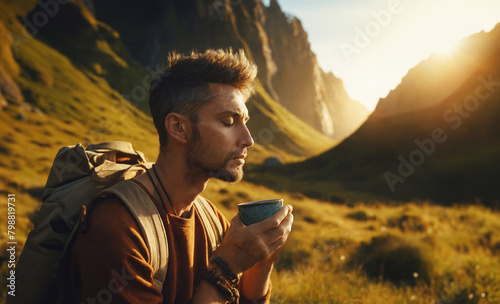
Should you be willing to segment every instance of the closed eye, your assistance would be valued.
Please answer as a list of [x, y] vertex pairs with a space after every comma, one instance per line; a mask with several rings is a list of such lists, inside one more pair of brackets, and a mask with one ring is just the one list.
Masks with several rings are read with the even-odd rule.
[[236, 122], [236, 120], [234, 118], [230, 117], [223, 119], [222, 122], [224, 125], [224, 126], [228, 127], [233, 126]]

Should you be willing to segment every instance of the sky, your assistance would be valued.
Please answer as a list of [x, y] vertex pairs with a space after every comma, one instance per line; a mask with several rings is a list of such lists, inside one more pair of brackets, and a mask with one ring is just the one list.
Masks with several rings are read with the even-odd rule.
[[[346, 90], [350, 97], [362, 103], [370, 111], [374, 109], [379, 99], [384, 97], [397, 86], [410, 69], [433, 53], [439, 52], [443, 56], [450, 54], [458, 41], [472, 34], [482, 31], [490, 31], [500, 20], [500, 0], [326, 0], [278, 0], [282, 10], [299, 18], [308, 35], [312, 50], [317, 56], [320, 65], [326, 72], [331, 71], [337, 77], [343, 80]], [[262, 1], [268, 6], [269, 0]]]

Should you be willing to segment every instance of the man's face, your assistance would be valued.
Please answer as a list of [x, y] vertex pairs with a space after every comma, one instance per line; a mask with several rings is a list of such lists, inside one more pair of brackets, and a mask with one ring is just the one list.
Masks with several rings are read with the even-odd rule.
[[188, 144], [186, 157], [191, 179], [195, 180], [200, 174], [230, 182], [236, 182], [242, 180], [244, 159], [247, 153], [246, 148], [252, 146], [254, 142], [246, 125], [249, 118], [244, 98], [240, 91], [230, 85], [210, 83], [209, 88], [214, 98], [198, 109], [198, 123]]

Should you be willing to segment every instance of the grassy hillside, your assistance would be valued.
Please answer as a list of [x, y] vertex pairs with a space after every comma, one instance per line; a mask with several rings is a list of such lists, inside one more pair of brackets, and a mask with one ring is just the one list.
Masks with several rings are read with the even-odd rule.
[[236, 203], [268, 198], [284, 197], [285, 203], [294, 205], [295, 222], [289, 241], [277, 262], [273, 276], [273, 292], [272, 303], [361, 303], [377, 304], [416, 303], [456, 304], [461, 303], [498, 303], [500, 299], [500, 262], [497, 257], [500, 252], [500, 214], [478, 205], [445, 207], [433, 205], [424, 201], [415, 201], [392, 205], [375, 201], [369, 204], [360, 201], [347, 205], [333, 205], [328, 202], [310, 199], [298, 194], [274, 191], [262, 186], [244, 182], [233, 185], [215, 181], [210, 183], [204, 195], [219, 206], [229, 219], [237, 213]]
[[[9, 194], [16, 194], [16, 240], [19, 246], [16, 255], [20, 254], [25, 239], [32, 226], [31, 220], [40, 206], [41, 189], [44, 185], [53, 159], [60, 147], [80, 142], [84, 144], [112, 140], [124, 140], [133, 142], [135, 147], [153, 157], [156, 153], [156, 133], [149, 117], [134, 107], [111, 87], [108, 82], [92, 73], [77, 68], [71, 60], [57, 51], [36, 39], [25, 34], [18, 23], [15, 10], [10, 10], [2, 2], [2, 21], [6, 21], [9, 36], [0, 42], [1, 46], [12, 49], [10, 56], [2, 57], [3, 65], [19, 66], [19, 72], [10, 75], [16, 85], [22, 93], [24, 102], [6, 104], [0, 111], [0, 126], [2, 130], [0, 142], [0, 192], [4, 198]], [[2, 261], [6, 261], [6, 242], [2, 246]], [[7, 264], [2, 262], [2, 282], [4, 282]], [[1, 202], [1, 210], [6, 214], [7, 199]], [[1, 232], [1, 238], [5, 240], [7, 232], [4, 228]], [[0, 220], [1, 225], [6, 227], [6, 216]]]
[[[79, 70], [91, 72], [107, 81], [111, 87], [130, 101], [137, 107], [146, 113], [150, 113], [147, 102], [147, 92], [143, 80], [148, 73], [144, 67], [131, 56], [121, 40], [119, 33], [107, 25], [97, 20], [81, 1], [71, 1], [66, 4], [60, 5], [57, 14], [50, 18], [46, 25], [36, 30], [36, 39], [48, 45], [68, 58]], [[35, 22], [35, 16], [45, 13], [45, 9], [38, 4], [25, 18]]]

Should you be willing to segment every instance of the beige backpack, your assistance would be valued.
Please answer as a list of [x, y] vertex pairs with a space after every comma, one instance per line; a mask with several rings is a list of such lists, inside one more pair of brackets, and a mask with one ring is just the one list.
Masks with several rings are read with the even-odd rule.
[[[60, 303], [66, 292], [59, 283], [66, 278], [61, 278], [60, 263], [79, 228], [79, 224], [94, 198], [110, 195], [115, 195], [122, 200], [136, 219], [151, 254], [151, 265], [154, 271], [154, 283], [161, 291], [167, 270], [169, 252], [165, 228], [155, 205], [140, 186], [129, 180], [151, 168], [153, 163], [147, 161], [143, 153], [134, 150], [130, 143], [114, 141], [91, 145], [86, 149], [80, 144], [64, 147], [58, 152], [53, 163], [43, 195], [43, 203], [34, 222], [34, 228], [29, 234], [16, 267], [16, 296], [7, 296], [6, 304]], [[198, 211], [205, 226], [213, 251], [222, 240], [223, 229], [211, 205], [203, 198], [199, 196], [195, 202], [195, 207]]]

